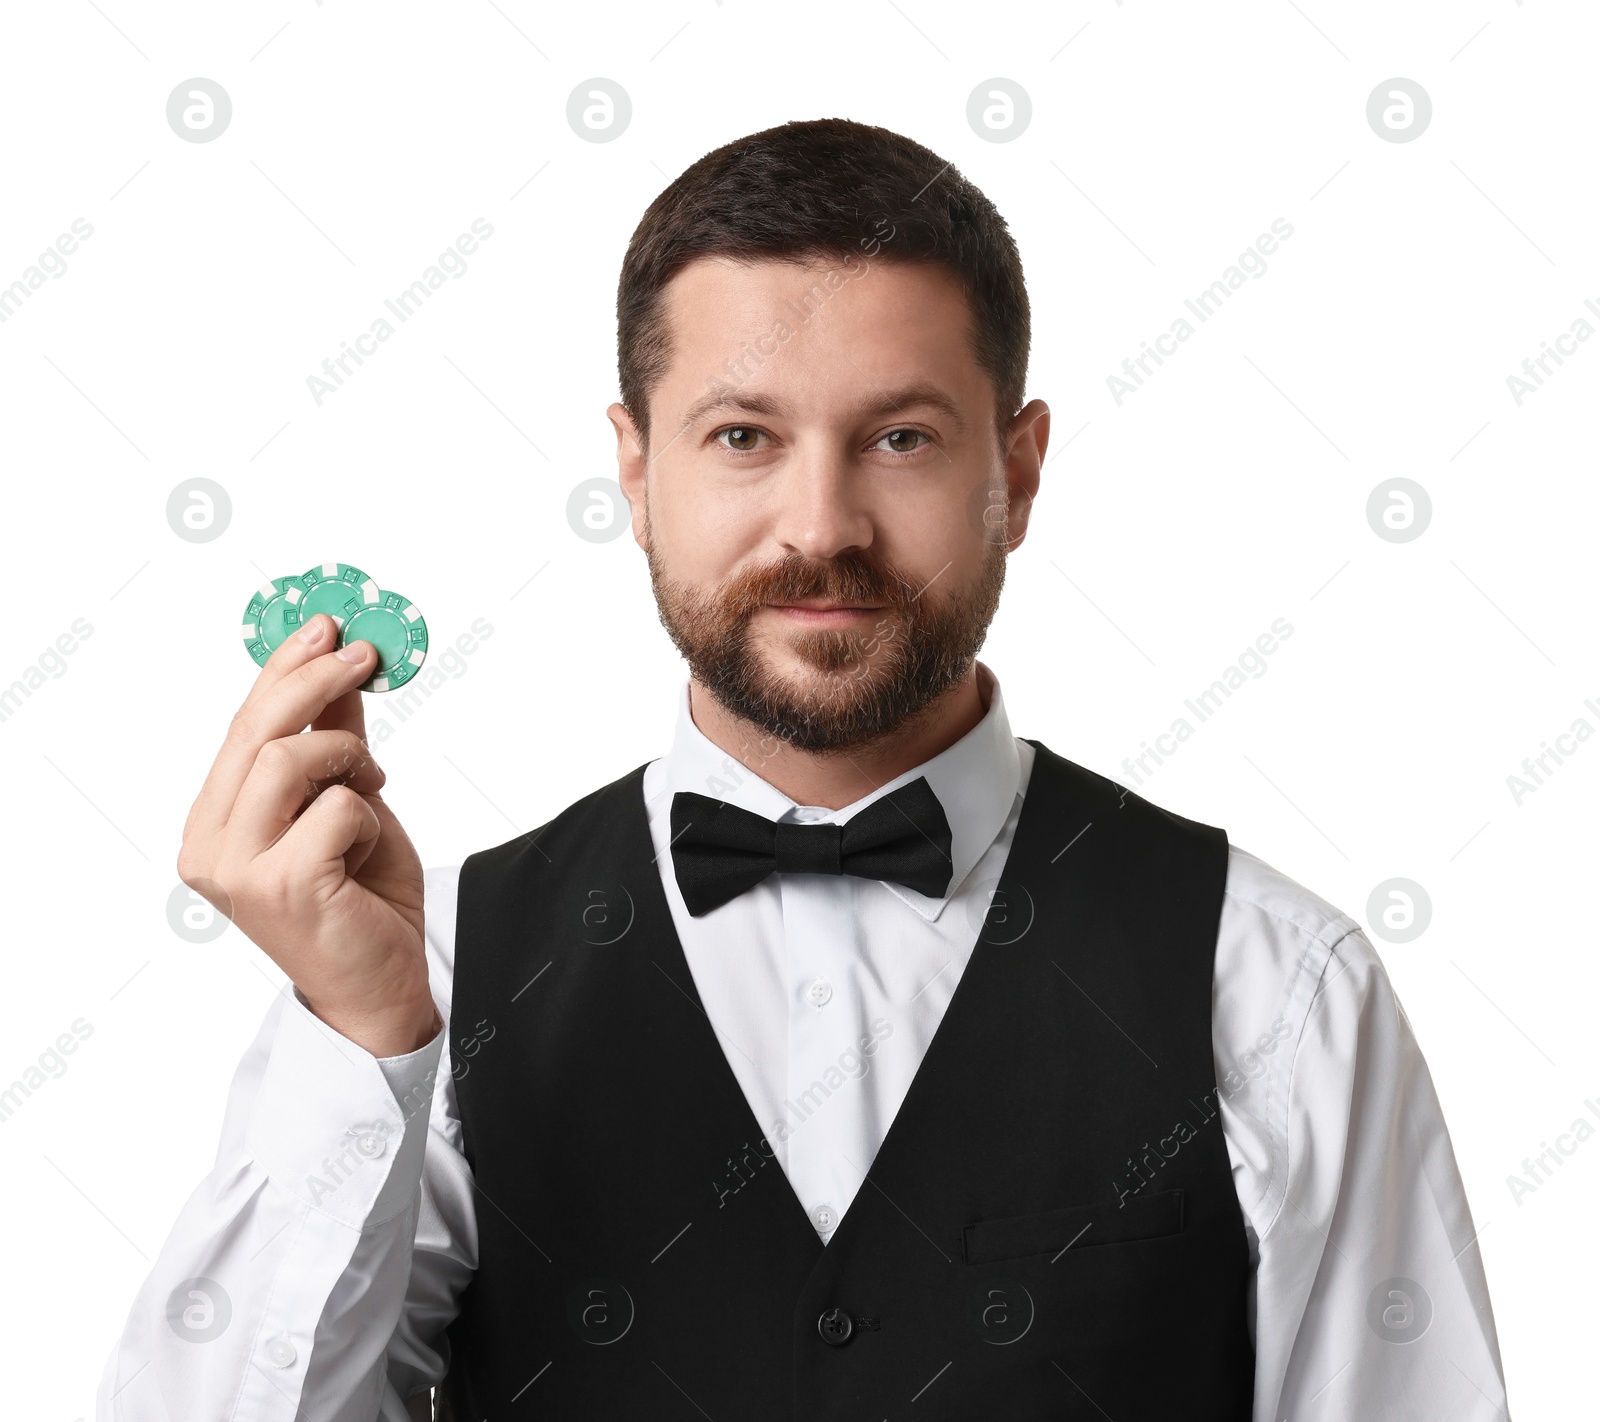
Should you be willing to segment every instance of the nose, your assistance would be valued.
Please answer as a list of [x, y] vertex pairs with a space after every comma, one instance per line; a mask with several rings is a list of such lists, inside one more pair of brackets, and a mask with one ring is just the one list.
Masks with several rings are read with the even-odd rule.
[[829, 451], [801, 451], [785, 465], [775, 497], [779, 500], [773, 533], [780, 546], [812, 559], [827, 560], [848, 551], [865, 550], [873, 540], [872, 520], [865, 504], [861, 476], [846, 457]]

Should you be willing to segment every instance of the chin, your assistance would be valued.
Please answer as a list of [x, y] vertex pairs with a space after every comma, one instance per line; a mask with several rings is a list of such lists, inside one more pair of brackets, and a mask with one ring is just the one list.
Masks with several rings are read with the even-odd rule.
[[[790, 680], [804, 678], [813, 681], [838, 679], [844, 681], [865, 682], [880, 674], [873, 660], [856, 657], [833, 664], [832, 657], [823, 663], [790, 645], [780, 643], [780, 647], [764, 654], [762, 658], [763, 668], [770, 674]], [[841, 648], [847, 648], [849, 643], [840, 643]]]

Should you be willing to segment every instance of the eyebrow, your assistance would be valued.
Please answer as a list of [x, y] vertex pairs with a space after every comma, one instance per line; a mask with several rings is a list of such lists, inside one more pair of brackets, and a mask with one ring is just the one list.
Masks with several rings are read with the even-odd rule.
[[[914, 384], [885, 392], [858, 405], [853, 412], [856, 416], [889, 415], [909, 408], [924, 407], [936, 409], [944, 415], [959, 432], [966, 433], [969, 427], [955, 401], [937, 387], [929, 384]], [[757, 392], [744, 393], [734, 390], [707, 394], [690, 406], [677, 433], [681, 435], [710, 413], [721, 410], [783, 418], [793, 415], [793, 406], [777, 397]]]

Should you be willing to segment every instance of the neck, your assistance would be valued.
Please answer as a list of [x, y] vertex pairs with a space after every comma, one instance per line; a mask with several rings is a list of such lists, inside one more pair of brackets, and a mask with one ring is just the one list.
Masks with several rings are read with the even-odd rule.
[[994, 684], [992, 675], [975, 660], [965, 677], [932, 703], [916, 723], [873, 745], [820, 753], [798, 750], [723, 708], [699, 681], [690, 678], [690, 713], [695, 726], [719, 748], [799, 804], [839, 810], [948, 748], [975, 727], [987, 713]]

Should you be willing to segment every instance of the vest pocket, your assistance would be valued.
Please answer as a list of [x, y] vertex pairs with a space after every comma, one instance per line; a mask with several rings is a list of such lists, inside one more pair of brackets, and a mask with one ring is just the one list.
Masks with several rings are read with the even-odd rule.
[[963, 1243], [965, 1262], [970, 1265], [1045, 1253], [1055, 1255], [1065, 1250], [1154, 1238], [1180, 1233], [1183, 1227], [1183, 1191], [1179, 1189], [1126, 1200], [1120, 1205], [1115, 1201], [1063, 1207], [1032, 1214], [981, 1221], [964, 1226]]

